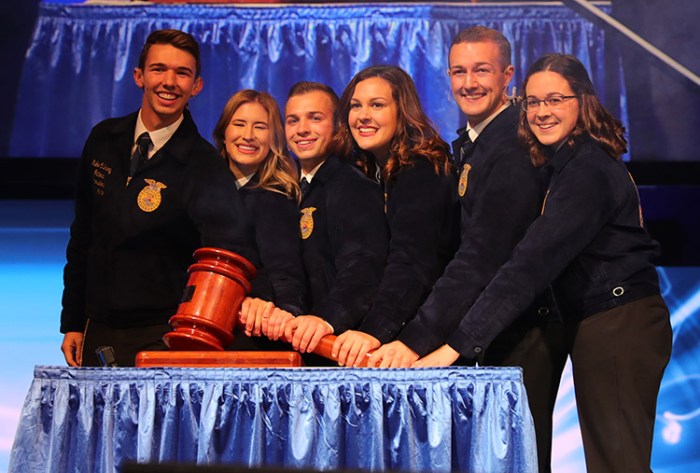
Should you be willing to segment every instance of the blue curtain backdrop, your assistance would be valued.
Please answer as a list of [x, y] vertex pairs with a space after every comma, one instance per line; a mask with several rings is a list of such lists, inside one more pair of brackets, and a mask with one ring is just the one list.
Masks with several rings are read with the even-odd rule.
[[141, 91], [134, 85], [132, 73], [146, 36], [156, 28], [178, 28], [191, 33], [201, 42], [204, 91], [191, 102], [191, 109], [203, 135], [208, 138], [227, 98], [242, 87], [268, 91], [283, 105], [290, 86], [301, 79], [325, 82], [340, 93], [353, 75], [364, 67], [377, 64], [392, 64], [402, 67], [413, 77], [427, 113], [448, 141], [454, 138], [456, 128], [464, 122], [452, 99], [447, 74], [447, 56], [451, 38], [462, 28], [482, 24], [502, 31], [513, 43], [514, 85], [521, 83], [526, 67], [544, 52], [564, 52], [576, 55], [586, 64], [602, 98], [613, 97], [605, 104], [626, 122], [625, 95], [618, 56], [606, 50], [604, 32], [561, 5], [513, 5], [377, 4], [253, 7], [182, 5], [97, 6], [43, 3], [24, 65], [8, 154], [17, 157], [78, 157], [91, 127], [104, 118], [128, 114], [140, 106]]

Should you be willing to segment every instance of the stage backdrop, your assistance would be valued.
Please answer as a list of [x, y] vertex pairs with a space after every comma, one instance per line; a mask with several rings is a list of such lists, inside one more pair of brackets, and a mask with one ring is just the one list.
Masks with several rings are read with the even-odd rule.
[[451, 97], [447, 73], [447, 56], [452, 37], [461, 29], [478, 23], [500, 30], [511, 40], [516, 73], [512, 85], [521, 84], [526, 67], [545, 52], [563, 52], [577, 55], [587, 66], [601, 96], [612, 111], [626, 123], [625, 95], [618, 53], [606, 43], [605, 33], [563, 6], [543, 4], [387, 4], [240, 6], [127, 4], [119, 6], [78, 5], [44, 2], [26, 55], [10, 140], [9, 157], [78, 157], [91, 127], [104, 118], [124, 115], [139, 108], [141, 93], [131, 78], [141, 48], [148, 34], [156, 28], [177, 28], [191, 33], [201, 42], [204, 91], [191, 102], [191, 109], [203, 135], [208, 138], [227, 97], [246, 87], [270, 92], [283, 106], [290, 86], [300, 80], [322, 81], [340, 92], [355, 73], [368, 65], [389, 64], [401, 66], [413, 77], [425, 108], [448, 142], [464, 120]]

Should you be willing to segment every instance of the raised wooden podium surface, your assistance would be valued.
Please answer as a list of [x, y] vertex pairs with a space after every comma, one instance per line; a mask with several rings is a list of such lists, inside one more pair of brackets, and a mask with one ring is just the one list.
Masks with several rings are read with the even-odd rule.
[[286, 352], [262, 351], [230, 351], [226, 352], [214, 351], [149, 351], [137, 353], [136, 362], [136, 368], [165, 367], [218, 368], [263, 368], [286, 367], [300, 367], [304, 365], [298, 352], [290, 351]]

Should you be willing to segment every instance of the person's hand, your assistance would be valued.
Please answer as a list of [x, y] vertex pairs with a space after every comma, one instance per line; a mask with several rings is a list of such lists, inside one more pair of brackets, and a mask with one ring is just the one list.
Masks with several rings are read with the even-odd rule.
[[411, 366], [419, 357], [414, 351], [409, 348], [403, 343], [399, 341], [393, 341], [380, 347], [370, 355], [368, 366], [384, 368], [406, 368]]
[[378, 339], [364, 332], [352, 330], [348, 330], [337, 337], [332, 348], [332, 356], [337, 359], [340, 366], [357, 366], [362, 362], [369, 351], [377, 348], [382, 344]]
[[78, 367], [82, 365], [82, 354], [83, 332], [67, 332], [64, 337], [61, 347], [61, 351], [63, 352], [65, 360], [69, 366]]
[[257, 298], [246, 297], [243, 302], [239, 314], [239, 321], [245, 325], [244, 332], [247, 336], [260, 336], [267, 331], [268, 321], [275, 308], [274, 303]]
[[313, 315], [301, 315], [286, 323], [284, 338], [291, 342], [294, 349], [302, 353], [311, 352], [315, 349], [321, 339], [325, 336], [333, 333], [333, 328], [328, 322], [321, 318]]
[[287, 324], [294, 319], [294, 315], [291, 313], [282, 309], [275, 307], [268, 320], [267, 328], [263, 330], [263, 334], [272, 340], [278, 340], [283, 336]]
[[412, 364], [411, 367], [445, 367], [451, 365], [459, 358], [460, 354], [447, 344], [445, 344]]

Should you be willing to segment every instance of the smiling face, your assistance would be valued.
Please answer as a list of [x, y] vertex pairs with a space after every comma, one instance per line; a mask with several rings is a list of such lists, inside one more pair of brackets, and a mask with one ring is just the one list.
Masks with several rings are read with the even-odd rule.
[[293, 96], [288, 99], [285, 109], [285, 131], [287, 144], [290, 149], [299, 160], [302, 168], [305, 172], [309, 172], [326, 158], [328, 153], [328, 148], [334, 132], [334, 104], [328, 94], [319, 90], [314, 90], [309, 92]]
[[141, 114], [145, 126], [150, 131], [162, 128], [171, 124], [178, 120], [182, 114], [190, 98], [196, 96], [201, 90], [203, 84], [201, 77], [196, 77], [196, 59], [188, 52], [168, 44], [154, 44], [149, 49], [143, 69], [137, 67], [134, 71], [134, 78], [136, 85], [143, 89], [143, 94]]
[[[569, 99], [561, 102], [556, 109], [549, 107], [543, 103], [527, 111], [527, 117], [528, 125], [539, 142], [546, 146], [557, 147], [566, 140], [576, 126], [578, 119], [580, 106], [578, 99]], [[527, 81], [525, 92], [526, 97], [542, 100], [551, 96], [570, 96], [574, 94], [567, 80], [560, 74], [550, 71], [541, 71], [531, 75]]]
[[225, 146], [229, 160], [230, 168], [237, 179], [255, 173], [270, 153], [270, 137], [269, 116], [267, 111], [259, 102], [247, 102], [238, 107], [233, 114], [224, 134]]
[[378, 77], [372, 77], [357, 83], [350, 102], [350, 109], [348, 115], [348, 124], [352, 135], [359, 148], [372, 154], [382, 164], [388, 160], [392, 141], [398, 129], [398, 106], [393, 96], [391, 85], [385, 79]]
[[507, 100], [504, 93], [506, 87], [513, 77], [513, 66], [504, 64], [498, 44], [491, 41], [465, 42], [454, 44], [449, 51], [449, 73], [453, 95], [457, 104], [466, 116], [470, 125], [474, 126], [487, 118], [498, 110]]

